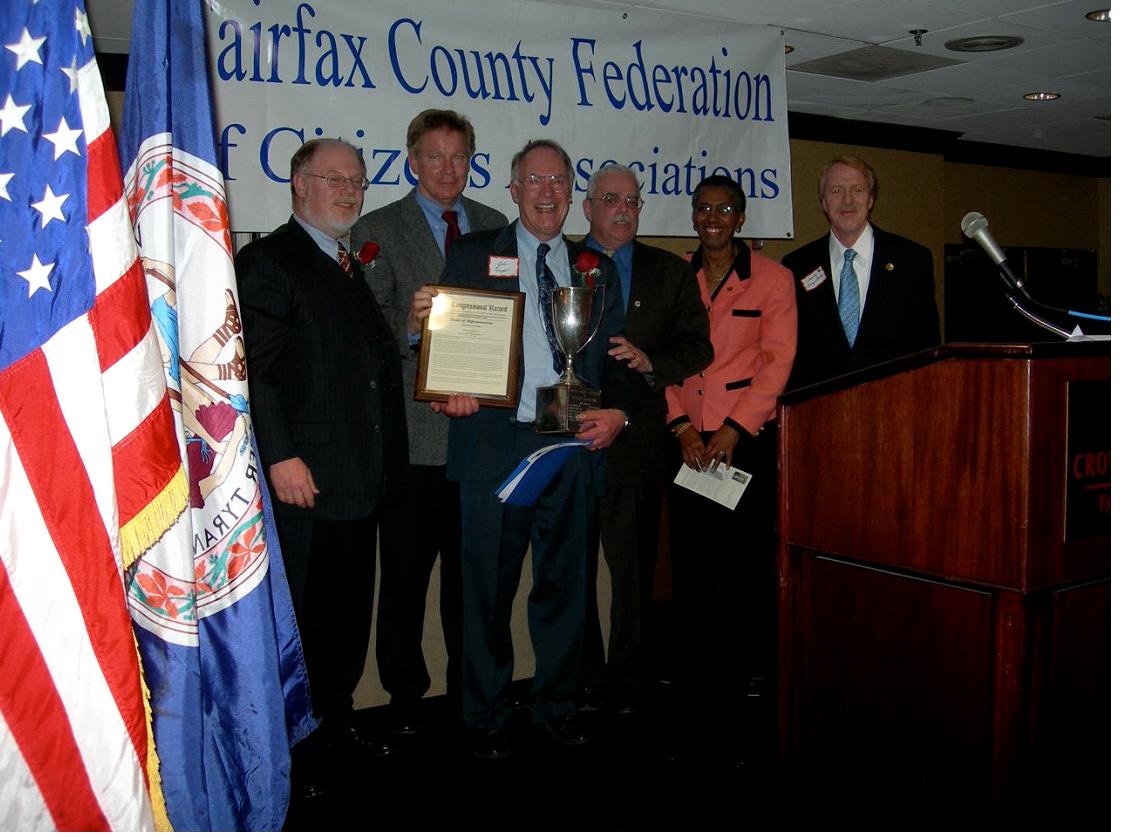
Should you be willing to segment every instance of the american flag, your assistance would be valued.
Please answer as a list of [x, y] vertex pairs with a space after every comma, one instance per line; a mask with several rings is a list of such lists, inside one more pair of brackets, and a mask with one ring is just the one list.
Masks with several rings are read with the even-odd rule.
[[182, 514], [188, 498], [141, 268], [135, 246], [88, 23], [82, 2], [10, 3], [0, 23], [0, 517], [0, 829], [139, 830], [153, 827], [153, 808], [147, 788], [149, 747], [138, 659], [123, 590], [123, 571]]

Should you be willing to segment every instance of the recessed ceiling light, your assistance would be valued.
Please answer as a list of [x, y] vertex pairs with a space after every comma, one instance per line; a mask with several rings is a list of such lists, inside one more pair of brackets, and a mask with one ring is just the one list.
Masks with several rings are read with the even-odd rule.
[[1023, 94], [1023, 99], [1036, 102], [1051, 101], [1059, 99], [1061, 94], [1054, 92], [1041, 91]]
[[1090, 20], [1096, 22], [1101, 22], [1110, 23], [1110, 9], [1100, 9], [1086, 13], [1085, 17]]
[[1021, 45], [1024, 41], [1023, 37], [1004, 35], [982, 35], [953, 40], [945, 42], [945, 48], [957, 52], [989, 52], [1010, 49]]

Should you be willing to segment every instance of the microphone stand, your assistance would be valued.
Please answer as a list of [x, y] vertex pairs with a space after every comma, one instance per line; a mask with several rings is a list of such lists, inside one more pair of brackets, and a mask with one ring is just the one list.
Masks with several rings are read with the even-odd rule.
[[1005, 291], [1005, 296], [1018, 313], [1031, 322], [1043, 328], [1064, 339], [1070, 339], [1071, 333], [1034, 313], [1024, 306], [1022, 302], [1011, 292]]

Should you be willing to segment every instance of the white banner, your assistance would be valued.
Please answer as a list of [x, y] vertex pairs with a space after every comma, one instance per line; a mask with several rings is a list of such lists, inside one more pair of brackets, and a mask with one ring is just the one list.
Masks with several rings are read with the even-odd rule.
[[[575, 202], [582, 198], [591, 172], [611, 160], [637, 170], [645, 202], [640, 231], [646, 235], [693, 235], [688, 195], [705, 175], [726, 174], [741, 182], [749, 202], [744, 236], [792, 238], [792, 207], [782, 31], [639, 8], [621, 12], [519, 0], [378, 0], [317, 0], [313, 2], [230, 0], [209, 5], [210, 58], [217, 111], [220, 164], [226, 177], [232, 230], [271, 230], [288, 218], [288, 161], [302, 141], [320, 136], [344, 138], [363, 150], [372, 184], [364, 206], [369, 211], [403, 195], [413, 184], [404, 148], [407, 124], [425, 108], [452, 109], [469, 117], [478, 137], [466, 194], [515, 218], [516, 210], [507, 191], [511, 156], [530, 138], [549, 137], [568, 149], [577, 170]], [[588, 225], [577, 207], [568, 218], [566, 233], [583, 233]]]

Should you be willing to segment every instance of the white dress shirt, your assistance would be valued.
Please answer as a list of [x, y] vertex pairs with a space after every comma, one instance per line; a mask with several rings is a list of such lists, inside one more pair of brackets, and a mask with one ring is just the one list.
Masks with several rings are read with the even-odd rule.
[[[869, 222], [851, 248], [857, 253], [852, 263], [858, 280], [860, 303], [860, 319], [863, 313], [870, 281], [874, 246], [873, 231]], [[838, 240], [834, 233], [829, 231], [829, 252], [832, 282], [836, 299], [839, 300], [840, 290], [840, 277], [844, 264], [844, 253], [848, 248]]]

